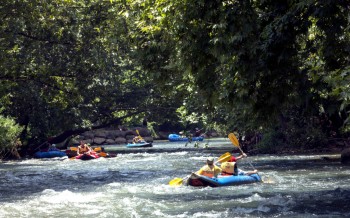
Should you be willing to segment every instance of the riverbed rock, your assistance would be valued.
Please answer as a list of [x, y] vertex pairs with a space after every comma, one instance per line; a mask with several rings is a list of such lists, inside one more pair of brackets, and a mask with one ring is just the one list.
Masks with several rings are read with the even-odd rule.
[[116, 144], [125, 144], [127, 142], [126, 138], [122, 137], [118, 137], [114, 140]]
[[125, 144], [132, 141], [133, 138], [138, 135], [137, 130], [141, 136], [148, 142], [153, 142], [153, 138], [151, 135], [151, 131], [150, 131], [145, 127], [132, 127], [134, 128], [121, 130], [119, 129], [103, 129], [93, 130], [87, 131], [78, 135], [71, 139], [70, 140], [67, 146], [76, 146], [80, 144], [79, 142], [82, 141], [93, 146], [107, 144]]
[[93, 139], [94, 137], [94, 132], [90, 131], [87, 131], [81, 134], [81, 135], [85, 137], [85, 139]]
[[350, 148], [348, 148], [344, 149], [341, 153], [341, 163], [343, 164], [350, 165]]
[[106, 139], [105, 143], [111, 145], [112, 144], [116, 144], [114, 139]]
[[95, 137], [93, 140], [94, 144], [98, 144], [99, 145], [103, 144], [106, 140], [106, 138], [100, 137]]

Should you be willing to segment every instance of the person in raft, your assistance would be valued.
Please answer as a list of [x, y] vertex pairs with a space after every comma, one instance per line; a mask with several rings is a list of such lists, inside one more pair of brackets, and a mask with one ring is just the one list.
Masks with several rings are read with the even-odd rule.
[[[221, 165], [222, 173], [220, 174], [224, 176], [239, 175], [249, 175], [254, 174], [258, 172], [257, 170], [249, 171], [244, 171], [238, 168], [236, 162], [241, 159], [247, 157], [247, 156], [243, 151], [240, 155], [236, 157], [232, 155], [230, 160], [226, 162], [223, 162]], [[232, 153], [234, 152], [233, 150]]]
[[[247, 157], [247, 155], [243, 152], [242, 151], [241, 155], [240, 155], [236, 157], [232, 155], [230, 160], [227, 162], [236, 162], [241, 159]], [[234, 153], [234, 150], [231, 152]]]
[[144, 143], [145, 141], [139, 136], [135, 136], [133, 139], [133, 143], [135, 144], [140, 143]]
[[238, 176], [244, 175], [248, 175], [255, 174], [259, 171], [258, 170], [248, 171], [244, 171], [238, 168], [236, 162], [223, 162], [221, 165], [222, 173], [221, 171], [221, 176], [235, 176], [240, 175]]
[[52, 144], [49, 149], [49, 151], [60, 151], [56, 146], [55, 144]]
[[77, 155], [85, 154], [89, 154], [94, 150], [90, 149], [92, 148], [90, 147], [82, 141], [80, 141], [80, 145], [78, 146]]
[[80, 141], [80, 145], [79, 145], [77, 150], [77, 154], [76, 158], [78, 159], [82, 157], [84, 155], [89, 155], [96, 158], [99, 158], [98, 154], [89, 146], [82, 141]]
[[216, 166], [214, 163], [214, 158], [212, 157], [208, 157], [206, 162], [207, 164], [200, 169], [200, 170], [196, 172], [196, 174], [205, 176], [210, 177], [217, 177], [221, 172], [222, 171], [220, 167]]

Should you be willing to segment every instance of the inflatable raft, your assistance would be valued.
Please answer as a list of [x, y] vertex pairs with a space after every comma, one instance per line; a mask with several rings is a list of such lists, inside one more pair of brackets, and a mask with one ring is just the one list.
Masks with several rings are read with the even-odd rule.
[[149, 143], [146, 142], [142, 143], [128, 143], [126, 146], [126, 147], [131, 148], [146, 147], [151, 147], [153, 146], [152, 143]]
[[65, 152], [59, 151], [39, 151], [34, 154], [35, 159], [36, 158], [47, 158], [62, 157], [67, 156]]
[[[180, 135], [176, 134], [169, 134], [168, 139], [170, 139], [168, 140], [172, 142], [183, 141], [189, 141], [189, 138], [187, 137], [181, 137]], [[194, 141], [203, 141], [204, 139], [205, 138], [201, 136], [199, 137], [192, 137], [191, 140]]]
[[87, 160], [96, 159], [100, 157], [108, 158], [118, 156], [115, 154], [110, 154], [105, 152], [103, 147], [97, 147], [93, 148], [94, 153], [93, 151], [91, 154], [83, 154], [77, 155], [77, 147], [69, 147], [66, 151], [66, 155], [71, 159], [76, 159]]
[[186, 184], [192, 186], [208, 186], [215, 187], [226, 186], [230, 186], [246, 184], [260, 182], [262, 181], [260, 176], [257, 174], [248, 175], [228, 176], [220, 176], [216, 178], [212, 178], [205, 176], [199, 175], [195, 173], [192, 173], [190, 177], [187, 179]]
[[91, 154], [82, 154], [75, 157], [75, 159], [86, 160], [90, 160], [99, 158], [100, 156], [99, 157], [97, 153], [93, 153]]

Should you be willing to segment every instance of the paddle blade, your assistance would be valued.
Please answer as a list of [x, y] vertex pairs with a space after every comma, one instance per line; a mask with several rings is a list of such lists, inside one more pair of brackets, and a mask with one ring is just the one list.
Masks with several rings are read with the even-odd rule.
[[101, 147], [97, 147], [93, 149], [95, 152], [101, 152], [102, 150], [102, 148]]
[[231, 132], [228, 136], [228, 137], [233, 144], [238, 147], [239, 147], [239, 142], [235, 135], [232, 133]]
[[105, 152], [101, 152], [97, 154], [101, 157], [107, 157], [109, 155]]
[[143, 139], [138, 130], [137, 128], [136, 131], [136, 132], [141, 140], [143, 140]]
[[221, 162], [220, 163], [229, 161], [231, 158], [231, 154], [228, 152], [226, 152], [226, 153], [222, 155], [219, 157], [217, 162]]
[[72, 151], [77, 151], [79, 149], [76, 147], [70, 147], [69, 149]]
[[270, 184], [274, 184], [277, 182], [273, 181], [269, 176], [267, 177], [262, 178], [262, 182], [265, 183]]
[[176, 178], [172, 180], [169, 182], [170, 187], [171, 186], [177, 186], [182, 185], [183, 179], [181, 178]]

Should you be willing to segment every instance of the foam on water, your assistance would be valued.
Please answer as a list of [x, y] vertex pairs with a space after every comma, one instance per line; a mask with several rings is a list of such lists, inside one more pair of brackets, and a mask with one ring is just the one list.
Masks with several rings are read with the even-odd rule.
[[168, 186], [169, 181], [177, 177], [182, 178], [199, 169], [204, 163], [207, 156], [212, 155], [211, 151], [191, 150], [193, 151], [167, 152], [150, 153], [137, 151], [129, 154], [119, 154], [114, 158], [106, 159], [102, 158], [88, 161], [74, 160], [28, 160], [17, 162], [5, 162], [0, 165], [0, 217], [143, 217], [267, 217], [290, 217], [311, 216], [326, 217], [349, 216], [350, 206], [350, 168], [337, 163], [320, 161], [320, 156], [315, 155], [277, 156], [261, 156], [249, 157], [239, 162], [239, 167], [245, 170], [252, 169], [248, 162], [252, 162], [256, 168], [260, 170], [259, 174], [263, 177], [269, 178], [273, 182], [214, 188], [196, 188], [188, 186]]

